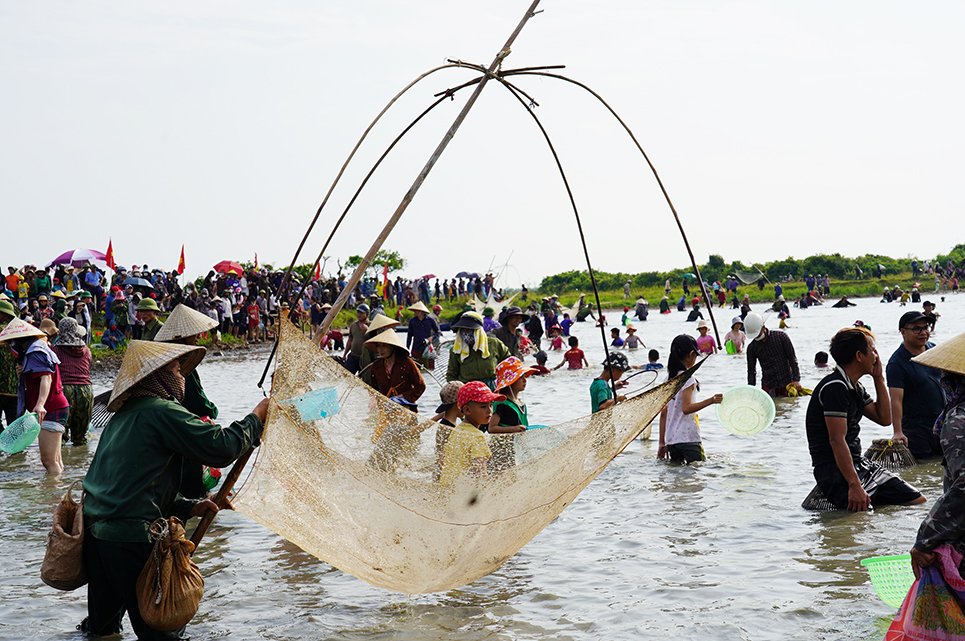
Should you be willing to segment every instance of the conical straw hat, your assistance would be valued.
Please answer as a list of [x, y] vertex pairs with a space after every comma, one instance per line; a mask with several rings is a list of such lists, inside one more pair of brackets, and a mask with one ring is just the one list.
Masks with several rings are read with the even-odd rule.
[[364, 344], [368, 349], [374, 349], [376, 343], [381, 343], [396, 347], [399, 347], [407, 351], [406, 345], [404, 343], [395, 331], [384, 331], [376, 336], [367, 340]]
[[368, 326], [367, 333], [385, 328], [393, 328], [399, 325], [399, 322], [381, 314], [377, 314]]
[[178, 359], [182, 359], [181, 368], [182, 375], [186, 375], [193, 371], [205, 356], [206, 350], [202, 347], [136, 340], [132, 340], [128, 346], [114, 385], [107, 408], [111, 412], [117, 412], [128, 397], [127, 392], [137, 383], [153, 372]]
[[422, 301], [419, 301], [414, 304], [408, 307], [407, 309], [414, 312], [416, 311], [420, 311], [424, 312], [428, 314], [430, 310], [424, 305]]
[[29, 337], [46, 337], [46, 334], [38, 328], [18, 318], [13, 318], [0, 334], [0, 342]]
[[155, 337], [154, 341], [164, 342], [192, 336], [211, 330], [218, 326], [217, 321], [180, 303], [173, 311]]
[[[929, 349], [912, 359], [915, 362], [928, 366], [958, 374], [965, 375], [965, 332], [948, 340], [933, 348]], [[0, 334], [0, 340], [2, 340], [2, 334]]]

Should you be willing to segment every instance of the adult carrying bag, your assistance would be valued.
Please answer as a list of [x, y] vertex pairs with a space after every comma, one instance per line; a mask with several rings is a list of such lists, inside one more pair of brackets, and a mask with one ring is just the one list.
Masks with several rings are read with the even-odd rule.
[[197, 612], [203, 592], [203, 578], [197, 565], [190, 560], [195, 547], [193, 543], [185, 538], [185, 532], [182, 522], [176, 517], [156, 520], [151, 528], [151, 536], [155, 543], [151, 554], [136, 583], [136, 590], [140, 615], [148, 626], [159, 631], [172, 631], [186, 625]]
[[41, 569], [41, 578], [44, 583], [59, 590], [72, 591], [86, 584], [87, 578], [83, 560], [83, 540], [84, 534], [83, 505], [83, 496], [79, 503], [72, 499], [72, 490], [82, 482], [78, 480], [72, 483], [54, 511], [52, 527], [47, 536], [47, 546]]

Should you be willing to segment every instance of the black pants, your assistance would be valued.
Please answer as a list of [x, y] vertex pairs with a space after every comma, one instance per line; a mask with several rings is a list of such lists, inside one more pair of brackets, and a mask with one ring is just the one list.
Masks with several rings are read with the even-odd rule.
[[[17, 404], [18, 406], [17, 396], [0, 395], [0, 410], [4, 417], [6, 426], [9, 426], [17, 417]], [[2, 432], [4, 428], [0, 425], [0, 432]]]
[[136, 592], [137, 579], [151, 555], [153, 544], [103, 541], [96, 538], [87, 530], [84, 539], [83, 553], [88, 576], [88, 616], [82, 629], [89, 635], [100, 636], [120, 633], [123, 614], [127, 611], [134, 631], [139, 640], [167, 640], [183, 638], [184, 628], [168, 632], [161, 632], [148, 627], [139, 614]]

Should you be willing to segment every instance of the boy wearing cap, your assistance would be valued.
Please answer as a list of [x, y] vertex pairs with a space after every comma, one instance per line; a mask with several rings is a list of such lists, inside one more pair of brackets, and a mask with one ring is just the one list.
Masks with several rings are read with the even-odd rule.
[[486, 385], [480, 381], [472, 381], [460, 387], [457, 396], [457, 405], [465, 416], [464, 421], [452, 429], [444, 449], [439, 482], [449, 486], [462, 476], [469, 475], [480, 477], [487, 476], [486, 465], [492, 454], [480, 428], [488, 424], [492, 416], [492, 405], [494, 401], [505, 400], [504, 396], [492, 393]]
[[903, 341], [890, 358], [886, 370], [888, 389], [891, 399], [891, 415], [894, 432], [892, 440], [904, 441], [912, 453], [918, 460], [942, 455], [938, 436], [932, 431], [936, 420], [943, 409], [945, 400], [941, 387], [940, 371], [917, 363], [911, 360], [935, 345], [929, 341], [931, 325], [923, 312], [911, 311], [902, 315], [898, 325]]

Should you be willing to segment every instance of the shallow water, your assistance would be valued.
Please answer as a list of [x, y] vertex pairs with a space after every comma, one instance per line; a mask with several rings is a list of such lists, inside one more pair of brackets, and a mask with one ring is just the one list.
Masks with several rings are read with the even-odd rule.
[[[799, 506], [813, 485], [803, 423], [807, 399], [778, 400], [775, 424], [755, 437], [741, 438], [724, 431], [709, 408], [699, 416], [708, 461], [688, 468], [656, 460], [656, 440], [634, 442], [549, 526], [498, 571], [466, 587], [446, 593], [410, 597], [374, 588], [311, 556], [240, 514], [221, 513], [195, 557], [206, 577], [205, 596], [188, 632], [196, 639], [531, 639], [622, 639], [663, 638], [675, 634], [704, 639], [880, 639], [895, 611], [877, 598], [860, 563], [861, 558], [907, 552], [928, 506], [883, 508], [871, 514], [809, 513]], [[74, 628], [86, 612], [86, 592], [60, 593], [40, 583], [39, 571], [51, 510], [71, 481], [83, 476], [97, 441], [90, 447], [64, 448], [66, 474], [57, 480], [43, 476], [36, 447], [0, 459], [0, 639], [80, 639]], [[886, 361], [900, 342], [896, 319], [908, 309], [863, 298], [856, 307], [844, 310], [819, 307], [792, 313], [790, 333], [802, 365], [802, 383], [812, 388], [822, 375], [809, 364], [835, 331], [859, 318], [874, 327], [881, 356]], [[531, 424], [552, 424], [589, 411], [588, 387], [603, 355], [599, 330], [584, 322], [574, 329], [593, 367], [582, 372], [559, 371], [531, 382], [527, 394]], [[209, 395], [229, 421], [245, 414], [262, 396], [255, 386], [266, 357], [264, 352], [210, 356], [199, 370]], [[698, 373], [701, 398], [747, 381], [744, 357], [721, 355], [711, 357]], [[645, 343], [660, 350], [664, 364], [670, 341], [676, 334], [697, 332], [676, 312], [636, 324]], [[933, 339], [937, 344], [965, 329], [965, 297], [950, 296], [937, 309], [942, 315]], [[932, 501], [940, 495], [940, 464], [933, 461], [902, 473]], [[892, 432], [865, 420], [862, 432], [864, 446]], [[723, 334], [734, 312], [722, 309], [717, 319]], [[629, 354], [633, 364], [646, 363], [646, 349]], [[98, 380], [94, 392], [106, 390], [110, 380]], [[427, 398], [439, 392], [428, 380]], [[562, 359], [553, 352], [550, 367]]]

